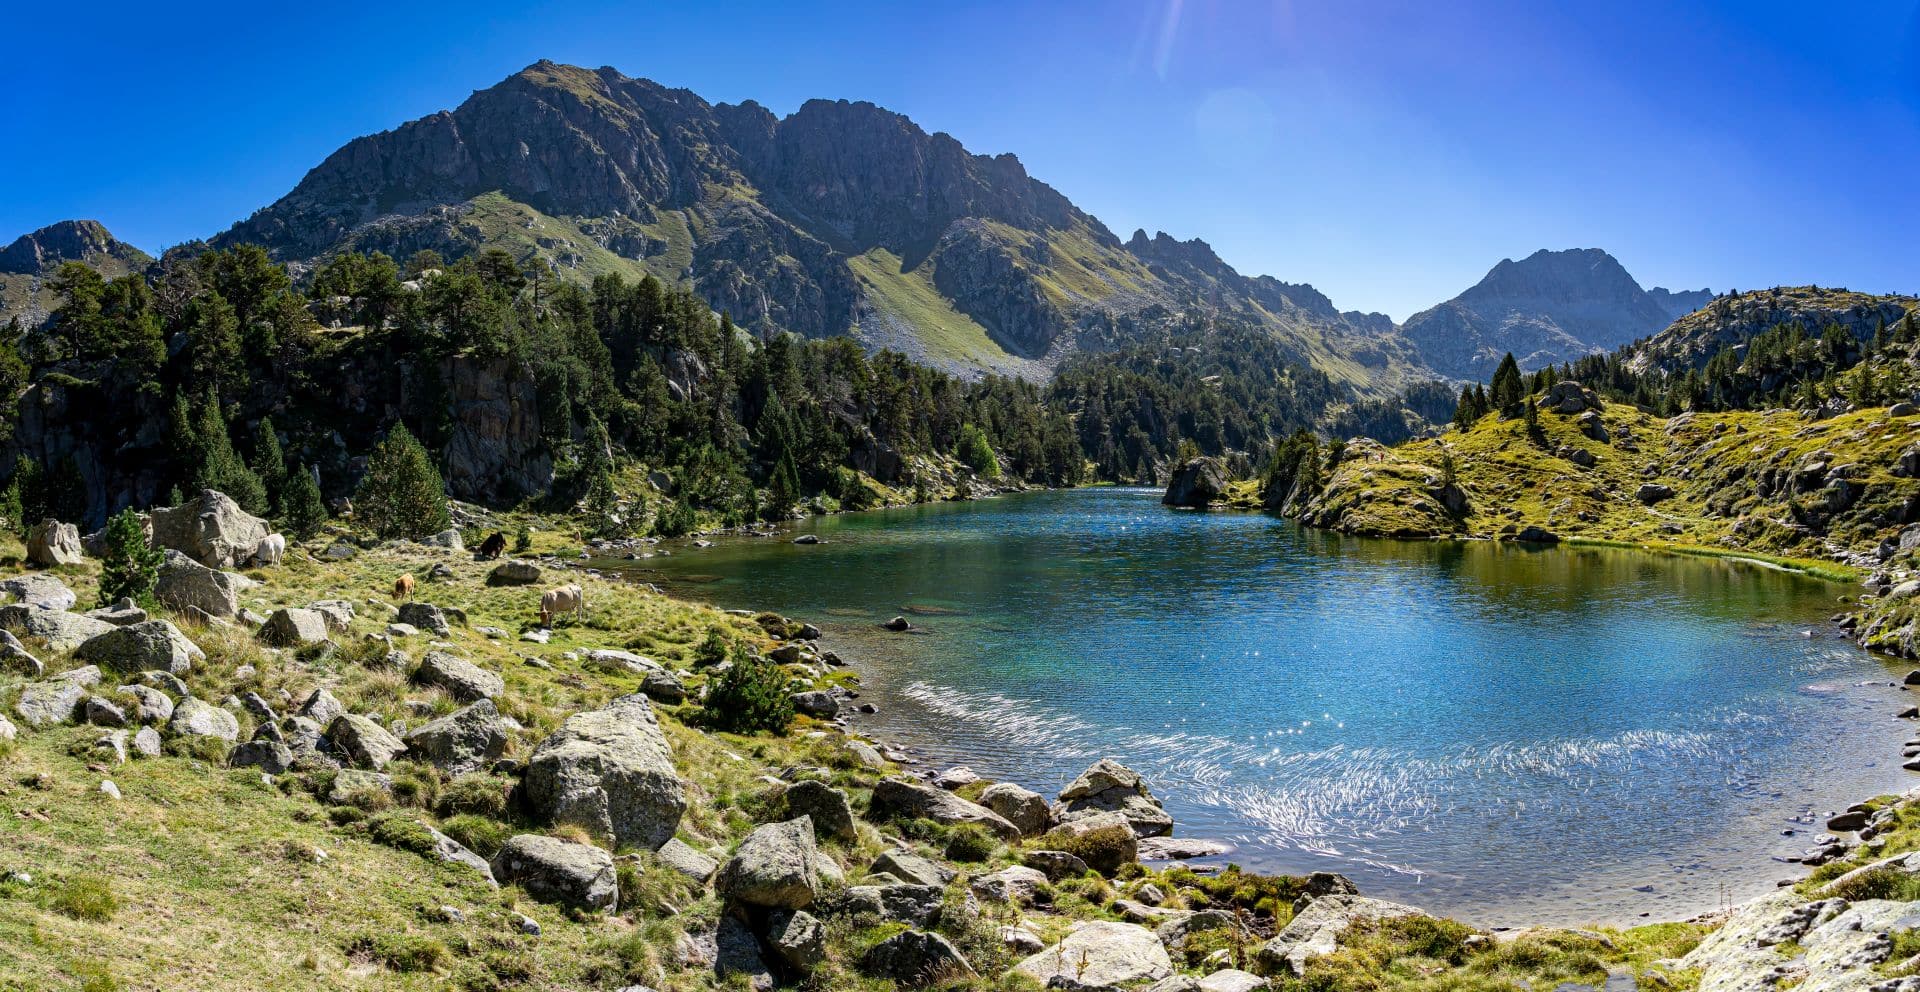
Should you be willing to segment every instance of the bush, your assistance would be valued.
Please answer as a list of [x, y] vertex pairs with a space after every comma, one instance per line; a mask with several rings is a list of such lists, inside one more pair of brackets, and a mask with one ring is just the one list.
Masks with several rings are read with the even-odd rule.
[[425, 448], [412, 436], [403, 423], [396, 423], [386, 438], [377, 445], [369, 456], [367, 473], [363, 478], [354, 498], [355, 514], [383, 538], [418, 538], [440, 532], [451, 526], [444, 483]]
[[446, 965], [451, 955], [447, 947], [436, 939], [416, 934], [386, 932], [361, 936], [347, 944], [348, 953], [355, 956], [363, 956], [379, 962], [394, 970], [402, 972], [434, 972]]
[[975, 863], [989, 861], [998, 847], [998, 841], [988, 830], [976, 824], [961, 824], [953, 829], [949, 835], [944, 851], [945, 857], [953, 861]]
[[283, 512], [288, 529], [299, 539], [310, 539], [328, 519], [328, 512], [310, 465], [303, 465], [289, 476], [282, 496]]
[[507, 793], [510, 783], [504, 779], [478, 773], [460, 776], [442, 788], [435, 809], [440, 816], [447, 817], [463, 814], [471, 814], [494, 819], [503, 819], [507, 811]]
[[388, 767], [387, 771], [392, 781], [392, 791], [395, 801], [401, 805], [427, 809], [435, 808], [440, 791], [439, 772], [432, 766], [412, 763], [396, 762]]
[[732, 650], [732, 643], [719, 627], [713, 627], [708, 630], [707, 636], [694, 648], [693, 659], [693, 667], [712, 667], [727, 659]]
[[703, 704], [705, 716], [709, 724], [719, 729], [739, 733], [769, 732], [784, 734], [794, 718], [794, 707], [788, 691], [788, 678], [779, 666], [754, 656], [742, 649], [735, 649], [731, 667], [711, 685]]
[[523, 554], [531, 548], [531, 531], [528, 524], [522, 522], [516, 530], [513, 545], [513, 551], [517, 554]]
[[164, 559], [164, 551], [150, 545], [140, 518], [129, 506], [113, 517], [107, 525], [98, 600], [99, 606], [108, 606], [122, 598], [129, 598], [146, 608], [154, 605], [154, 593], [159, 568]]
[[698, 527], [698, 519], [692, 507], [684, 500], [676, 500], [668, 503], [658, 512], [653, 524], [654, 534], [665, 537], [673, 537], [684, 536]]
[[1130, 827], [1112, 825], [1077, 834], [1063, 830], [1050, 833], [1045, 840], [1049, 848], [1064, 851], [1080, 858], [1096, 871], [1111, 875], [1133, 859], [1128, 855], [1138, 847]]
[[108, 879], [98, 875], [79, 875], [69, 879], [54, 889], [49, 896], [49, 906], [54, 911], [78, 920], [94, 922], [106, 922], [112, 918], [118, 907]]
[[483, 857], [492, 858], [515, 832], [514, 828], [498, 820], [471, 813], [463, 813], [447, 818], [441, 825], [442, 832], [456, 841]]
[[998, 478], [1001, 473], [997, 458], [985, 433], [973, 423], [963, 424], [955, 456], [983, 478]]

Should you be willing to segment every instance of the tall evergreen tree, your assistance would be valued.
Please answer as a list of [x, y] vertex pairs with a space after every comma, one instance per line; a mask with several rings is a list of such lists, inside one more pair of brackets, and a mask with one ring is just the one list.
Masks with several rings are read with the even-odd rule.
[[138, 514], [129, 506], [109, 520], [105, 535], [105, 551], [98, 593], [98, 605], [105, 607], [125, 597], [144, 607], [152, 606], [160, 566], [164, 559], [164, 551], [149, 544], [145, 527]]
[[289, 474], [282, 491], [282, 513], [288, 528], [298, 539], [311, 538], [327, 520], [328, 514], [320, 489], [315, 479], [311, 466], [302, 465], [300, 469]]
[[386, 538], [422, 538], [446, 529], [451, 525], [444, 482], [426, 449], [409, 432], [404, 423], [398, 422], [370, 454], [367, 471], [356, 492], [355, 511], [380, 536]]
[[1525, 391], [1520, 371], [1513, 355], [1509, 352], [1502, 358], [1490, 382], [1489, 397], [1493, 408], [1500, 411], [1506, 411], [1523, 398]]

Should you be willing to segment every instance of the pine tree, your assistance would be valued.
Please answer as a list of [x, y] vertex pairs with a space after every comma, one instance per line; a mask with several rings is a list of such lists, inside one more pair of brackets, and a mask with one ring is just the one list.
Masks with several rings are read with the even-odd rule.
[[320, 490], [310, 466], [305, 465], [288, 476], [281, 495], [283, 516], [290, 531], [299, 539], [311, 538], [328, 519], [328, 513]]
[[281, 446], [270, 418], [263, 417], [257, 427], [251, 467], [262, 483], [266, 491], [268, 504], [273, 510], [284, 513], [284, 490], [287, 484], [287, 471]]
[[1520, 401], [1525, 395], [1521, 374], [1514, 356], [1509, 351], [1499, 364], [1490, 382], [1490, 399], [1493, 408], [1504, 412]]
[[440, 532], [451, 526], [444, 482], [426, 450], [402, 423], [397, 423], [369, 456], [368, 469], [355, 494], [356, 513], [382, 538], [420, 538]]
[[985, 433], [973, 423], [967, 423], [962, 426], [956, 452], [958, 458], [982, 477], [992, 479], [999, 478], [1001, 474], [999, 462]]
[[143, 524], [138, 514], [130, 507], [113, 516], [106, 527], [105, 546], [97, 605], [107, 606], [123, 598], [129, 598], [141, 606], [152, 606], [159, 568], [164, 559], [164, 552], [150, 544]]

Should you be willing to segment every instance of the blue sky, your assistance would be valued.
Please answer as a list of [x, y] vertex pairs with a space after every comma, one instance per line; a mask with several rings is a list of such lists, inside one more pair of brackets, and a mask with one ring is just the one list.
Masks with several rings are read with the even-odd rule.
[[7, 83], [0, 87], [0, 240], [64, 217], [94, 217], [149, 251], [218, 231], [282, 194], [343, 141], [448, 107], [538, 58], [618, 69], [732, 103], [752, 98], [784, 114], [809, 97], [871, 99], [984, 153], [1010, 152], [1124, 238], [1136, 227], [1205, 239], [1242, 271], [1314, 283], [1344, 308], [1382, 310], [1399, 319], [1463, 290], [1500, 259], [1547, 247], [1606, 247], [1648, 286], [1726, 289], [1809, 282], [1875, 291], [1920, 290], [1920, 1], [1663, 3], [1116, 0], [1094, 3], [567, 3], [138, 5], [107, 2], [29, 5], [8, 14]]

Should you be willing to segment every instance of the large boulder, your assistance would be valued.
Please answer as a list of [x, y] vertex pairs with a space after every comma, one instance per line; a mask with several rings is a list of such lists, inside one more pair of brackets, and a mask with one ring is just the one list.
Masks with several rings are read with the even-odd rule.
[[83, 560], [79, 532], [75, 525], [60, 522], [51, 518], [47, 518], [32, 526], [27, 537], [27, 555], [30, 562], [47, 567], [59, 565], [76, 564]]
[[0, 627], [22, 636], [40, 639], [50, 651], [57, 653], [72, 651], [88, 640], [116, 629], [114, 625], [103, 620], [69, 612], [36, 606], [16, 604], [0, 607]]
[[434, 765], [449, 775], [455, 776], [485, 769], [503, 755], [507, 738], [507, 726], [491, 700], [483, 699], [411, 731], [405, 736], [409, 757]]
[[1594, 392], [1575, 380], [1560, 380], [1549, 387], [1538, 403], [1538, 408], [1564, 415], [1574, 415], [1590, 410], [1602, 409], [1602, 403]]
[[1021, 865], [1014, 865], [974, 879], [970, 890], [979, 898], [994, 902], [1005, 902], [1032, 903], [1036, 894], [1048, 881], [1047, 874], [1034, 868]]
[[1103, 990], [1162, 980], [1173, 973], [1173, 966], [1164, 946], [1154, 932], [1133, 924], [1103, 921], [1077, 923], [1059, 943], [1023, 960], [1013, 969], [1044, 986], [1062, 985], [1067, 988]]
[[[22, 687], [14, 704], [14, 711], [29, 728], [40, 728], [72, 722], [89, 694], [88, 689], [91, 684], [85, 675], [71, 672], [45, 681], [30, 683]], [[91, 669], [95, 682], [98, 676], [98, 669]]]
[[810, 819], [817, 837], [850, 843], [858, 838], [851, 806], [845, 793], [819, 781], [805, 780], [790, 786], [782, 796], [789, 817], [805, 816]]
[[178, 675], [190, 671], [195, 660], [204, 658], [204, 652], [189, 640], [170, 622], [163, 620], [149, 621], [113, 628], [81, 644], [73, 654], [77, 658], [122, 672], [161, 670]]
[[1051, 825], [1051, 812], [1044, 796], [1013, 783], [1001, 782], [988, 787], [980, 796], [979, 803], [1013, 824], [1025, 836], [1036, 836], [1046, 832]]
[[1174, 470], [1162, 501], [1164, 505], [1180, 507], [1203, 508], [1224, 497], [1228, 481], [1224, 464], [1216, 457], [1196, 457], [1184, 462]]
[[1421, 911], [1411, 906], [1349, 894], [1332, 894], [1316, 898], [1296, 914], [1285, 928], [1262, 947], [1258, 956], [1272, 970], [1284, 969], [1296, 976], [1303, 975], [1309, 961], [1336, 951], [1339, 938], [1358, 920], [1372, 920], [1421, 915]]
[[240, 608], [240, 592], [254, 585], [253, 581], [238, 573], [223, 571], [205, 566], [177, 550], [167, 548], [159, 573], [154, 595], [161, 603], [177, 611], [184, 611], [190, 607], [197, 608], [214, 617], [231, 618], [238, 615]]
[[318, 611], [298, 608], [281, 608], [272, 613], [260, 630], [259, 636], [269, 644], [285, 647], [294, 647], [322, 642], [329, 639], [329, 631], [325, 616]]
[[379, 770], [406, 750], [406, 745], [385, 728], [368, 717], [355, 714], [343, 714], [335, 719], [327, 728], [327, 736], [337, 750], [355, 766], [364, 769]]
[[991, 810], [931, 785], [901, 777], [887, 777], [876, 784], [872, 792], [869, 808], [869, 817], [877, 822], [893, 819], [929, 819], [948, 825], [967, 823], [980, 825], [1004, 840], [1017, 840], [1020, 836], [1019, 829]]
[[398, 622], [431, 632], [441, 638], [450, 637], [452, 633], [451, 626], [443, 609], [433, 604], [418, 602], [407, 602], [400, 606], [396, 618]]
[[540, 835], [524, 834], [511, 837], [496, 855], [491, 864], [493, 875], [499, 882], [519, 885], [531, 898], [589, 912], [610, 911], [617, 909], [618, 889], [613, 859], [608, 852], [592, 845], [570, 842]]
[[226, 710], [194, 697], [189, 696], [179, 701], [175, 706], [168, 723], [169, 733], [177, 737], [210, 737], [229, 742], [237, 741], [239, 734], [239, 724], [237, 718]]
[[513, 559], [501, 562], [493, 567], [488, 574], [487, 583], [494, 586], [519, 586], [536, 584], [542, 579], [542, 569], [534, 562], [518, 559]]
[[1104, 758], [1084, 771], [1060, 793], [1052, 812], [1055, 821], [1065, 823], [1104, 813], [1117, 812], [1125, 818], [1138, 837], [1165, 835], [1171, 832], [1173, 820], [1151, 793], [1141, 776], [1114, 759]]
[[230, 569], [244, 566], [255, 554], [260, 544], [272, 531], [267, 521], [247, 513], [234, 500], [217, 491], [208, 488], [176, 508], [155, 507], [150, 513], [153, 546], [174, 549], [211, 568]]
[[527, 764], [522, 784], [531, 808], [548, 822], [577, 824], [598, 835], [612, 837], [618, 845], [657, 849], [673, 836], [687, 807], [684, 787], [673, 766], [671, 751], [645, 696], [634, 694], [618, 698], [602, 709], [576, 713], [536, 747]]
[[77, 603], [76, 594], [55, 576], [43, 573], [26, 573], [0, 581], [0, 592], [12, 597], [18, 603], [55, 610], [69, 610]]
[[715, 892], [729, 902], [756, 906], [799, 909], [812, 905], [821, 888], [823, 859], [816, 848], [813, 825], [807, 816], [756, 827], [715, 876]]
[[944, 937], [936, 933], [908, 930], [893, 935], [873, 946], [861, 959], [860, 968], [867, 973], [905, 987], [917, 988], [973, 975], [974, 971], [964, 955]]
[[827, 936], [824, 924], [811, 914], [804, 911], [774, 910], [768, 917], [766, 932], [767, 943], [787, 963], [803, 971], [811, 970], [826, 960]]
[[423, 685], [440, 687], [456, 699], [465, 702], [495, 698], [505, 691], [502, 677], [444, 651], [429, 651], [414, 674], [414, 680]]

